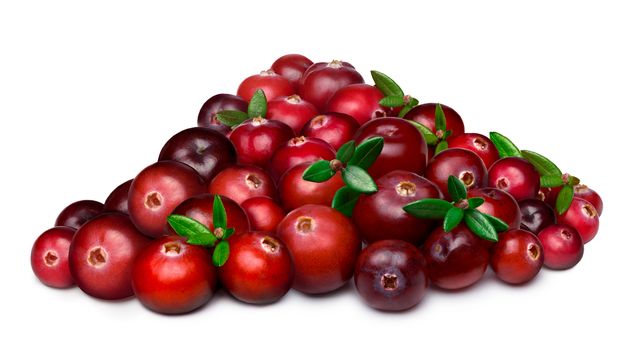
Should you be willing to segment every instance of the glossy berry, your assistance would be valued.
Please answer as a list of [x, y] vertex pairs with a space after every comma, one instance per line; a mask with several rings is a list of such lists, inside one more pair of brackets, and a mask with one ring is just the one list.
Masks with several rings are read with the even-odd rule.
[[535, 234], [537, 234], [544, 228], [556, 223], [556, 216], [554, 210], [544, 202], [537, 199], [527, 199], [519, 202], [519, 206], [521, 211], [521, 223], [520, 228]]
[[274, 199], [264, 196], [256, 197], [250, 198], [241, 203], [241, 206], [244, 210], [249, 220], [251, 230], [265, 232], [275, 232], [278, 225], [285, 215], [285, 212]]
[[249, 165], [233, 165], [223, 170], [213, 179], [208, 188], [209, 193], [223, 195], [231, 199], [240, 204], [250, 198], [260, 196], [265, 196], [276, 199], [277, 195], [276, 185], [268, 173], [261, 168]]
[[273, 179], [278, 182], [283, 174], [288, 170], [297, 165], [303, 163], [316, 161], [322, 159], [327, 160], [331, 160], [335, 158], [335, 150], [329, 144], [322, 140], [313, 138], [307, 138], [303, 136], [299, 136], [291, 139], [276, 150], [270, 161], [269, 169]]
[[100, 214], [104, 211], [104, 205], [98, 201], [90, 200], [80, 200], [69, 205], [60, 212], [55, 222], [55, 226], [67, 226], [76, 229], [80, 228], [84, 223]]
[[475, 133], [465, 133], [448, 139], [448, 144], [449, 148], [460, 148], [470, 150], [479, 156], [484, 163], [487, 169], [496, 161], [499, 159], [499, 155], [498, 151], [490, 139], [483, 135]]
[[602, 215], [603, 207], [603, 202], [599, 194], [595, 191], [585, 185], [581, 184], [574, 187], [574, 196], [580, 198], [584, 199], [594, 206], [597, 211], [599, 216]]
[[454, 148], [442, 151], [431, 159], [425, 171], [425, 177], [434, 183], [439, 187], [446, 198], [450, 198], [448, 191], [448, 178], [452, 175], [458, 178], [465, 186], [468, 190], [483, 187], [486, 183], [488, 174], [484, 163], [475, 153], [465, 149]]
[[[437, 132], [435, 125], [435, 114], [437, 103], [424, 103], [426, 104], [421, 104], [415, 107], [405, 115], [404, 119], [418, 122], [426, 127], [436, 134]], [[446, 139], [449, 140], [463, 134], [465, 129], [462, 119], [456, 111], [450, 107], [441, 104], [441, 107], [444, 113], [446, 120], [446, 130], [451, 130], [451, 135]]]
[[509, 227], [509, 229], [516, 229], [520, 228], [521, 218], [522, 217], [520, 207], [514, 198], [506, 192], [495, 188], [482, 188], [468, 191], [468, 198], [481, 197], [486, 201], [477, 209], [481, 212], [498, 218], [505, 222]]
[[313, 162], [306, 162], [297, 165], [288, 170], [280, 179], [278, 187], [279, 197], [284, 209], [289, 211], [307, 204], [316, 204], [320, 205], [331, 206], [334, 195], [340, 188], [344, 186], [344, 182], [339, 174], [335, 175], [327, 181], [318, 183], [304, 180], [302, 176], [304, 172]]
[[316, 116], [307, 122], [300, 133], [306, 137], [322, 139], [331, 145], [336, 151], [345, 143], [353, 139], [356, 132], [360, 126], [356, 120], [350, 116], [338, 113], [327, 113]]
[[50, 229], [42, 233], [37, 239], [33, 245], [31, 252], [31, 266], [34, 273], [39, 280], [44, 284], [50, 287], [59, 288], [67, 288], [73, 286], [74, 282], [69, 267], [69, 253], [70, 245], [76, 230], [74, 228], [63, 226], [59, 226]]
[[255, 165], [261, 167], [266, 167], [272, 155], [279, 147], [290, 139], [294, 137], [294, 131], [287, 125], [281, 122], [258, 117], [245, 121], [234, 129], [229, 136], [236, 149], [238, 156], [238, 160], [240, 164]]
[[534, 166], [526, 160], [522, 158], [512, 157], [508, 157], [499, 160], [492, 165], [489, 170], [488, 183], [488, 187], [496, 187], [509, 193], [518, 201], [531, 198], [536, 198], [540, 187], [540, 176]]
[[129, 214], [128, 207], [129, 190], [131, 186], [133, 179], [130, 179], [117, 187], [111, 192], [104, 203], [104, 212], [118, 212], [130, 215]]
[[520, 284], [525, 283], [531, 280], [539, 273], [544, 261], [543, 247], [538, 239], [533, 233], [522, 230], [512, 230], [499, 235], [499, 240], [493, 247], [491, 255], [491, 266], [499, 279], [507, 283], [514, 284]]
[[585, 245], [592, 240], [598, 232], [599, 226], [599, 218], [598, 213], [594, 206], [585, 199], [574, 197], [569, 208], [565, 213], [561, 215], [557, 214], [557, 222], [560, 224], [564, 224], [575, 228], [581, 236]]
[[263, 90], [267, 100], [269, 102], [278, 97], [285, 96], [289, 96], [295, 94], [294, 88], [287, 79], [277, 74], [271, 70], [263, 71], [259, 74], [248, 77], [240, 84], [236, 94], [246, 101], [250, 101], [255, 92], [260, 89]]
[[279, 58], [272, 64], [271, 69], [276, 73], [287, 79], [297, 92], [299, 91], [300, 81], [304, 73], [313, 63], [311, 60], [304, 56], [299, 54], [288, 54]]
[[543, 247], [544, 253], [544, 266], [557, 270], [569, 269], [576, 265], [582, 258], [584, 250], [584, 244], [580, 234], [573, 227], [565, 225], [558, 224], [552, 225], [542, 230], [538, 235]]
[[[213, 209], [214, 195], [210, 194], [202, 194], [187, 199], [174, 209], [172, 214], [183, 215], [192, 218], [206, 226], [213, 232], [214, 228], [213, 223]], [[231, 199], [221, 195], [221, 199], [227, 215], [227, 224], [228, 228], [234, 228], [234, 234], [242, 234], [250, 231], [250, 226], [248, 218], [241, 206]], [[173, 234], [175, 233], [168, 225], [166, 233]]]
[[374, 86], [363, 84], [351, 84], [343, 87], [335, 92], [325, 107], [325, 111], [347, 114], [354, 117], [361, 125], [374, 118], [385, 117], [386, 114], [382, 106], [380, 106], [379, 101], [384, 98], [384, 94], [379, 89]]
[[318, 114], [316, 107], [312, 104], [303, 100], [297, 95], [292, 95], [285, 97], [279, 97], [269, 102], [267, 108], [266, 118], [268, 119], [280, 121], [290, 126], [298, 136], [299, 135], [304, 125], [312, 118]]
[[326, 112], [325, 107], [329, 99], [333, 96], [335, 92], [347, 85], [363, 83], [364, 79], [355, 69], [350, 63], [334, 60], [328, 63], [324, 62], [316, 63], [309, 67], [303, 75], [300, 81], [300, 94], [304, 100], [307, 100], [316, 106], [320, 112]]
[[207, 127], [218, 131], [226, 135], [231, 131], [231, 128], [221, 123], [216, 117], [216, 113], [226, 110], [233, 110], [246, 112], [248, 108], [248, 103], [238, 96], [229, 94], [218, 94], [211, 97], [204, 103], [199, 112], [197, 123], [199, 127]]

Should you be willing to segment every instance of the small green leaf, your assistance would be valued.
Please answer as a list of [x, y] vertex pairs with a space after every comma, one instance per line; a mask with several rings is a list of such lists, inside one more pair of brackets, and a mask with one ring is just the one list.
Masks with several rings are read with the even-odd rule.
[[216, 118], [223, 124], [227, 126], [232, 127], [236, 126], [240, 124], [249, 118], [248, 114], [244, 112], [235, 110], [224, 110], [216, 113]]
[[457, 202], [463, 199], [467, 199], [467, 191], [466, 187], [462, 181], [455, 176], [450, 175], [448, 179], [448, 191], [453, 202]]
[[392, 108], [400, 107], [404, 105], [404, 97], [402, 96], [386, 96], [380, 100], [379, 103], [382, 106]]
[[437, 145], [439, 141], [437, 136], [428, 128], [422, 124], [415, 121], [407, 120], [412, 124], [419, 130], [427, 144], [432, 146]]
[[565, 213], [569, 208], [572, 202], [574, 195], [574, 187], [569, 185], [564, 185], [561, 189], [558, 195], [556, 202], [556, 208], [557, 212], [561, 215]]
[[419, 104], [419, 100], [411, 96], [407, 96], [407, 106], [413, 108]]
[[353, 190], [362, 193], [373, 193], [377, 191], [377, 187], [374, 181], [367, 171], [360, 167], [352, 164], [348, 164], [342, 171], [342, 177], [345, 184]]
[[233, 228], [228, 228], [224, 230], [224, 234], [223, 235], [222, 240], [225, 240], [232, 236], [235, 232], [235, 229]]
[[568, 184], [573, 187], [579, 185], [581, 183], [580, 179], [574, 176], [570, 176], [569, 181], [568, 179]]
[[336, 209], [345, 215], [350, 217], [359, 197], [360, 197], [360, 193], [353, 190], [345, 186], [337, 190], [333, 198], [332, 204], [332, 208]]
[[267, 112], [267, 100], [263, 90], [259, 89], [255, 91], [249, 103], [248, 108], [248, 113], [247, 113], [250, 118], [259, 117], [265, 117]]
[[464, 210], [457, 207], [452, 207], [447, 213], [444, 218], [443, 225], [443, 229], [445, 232], [449, 232], [455, 228], [463, 220], [464, 216]]
[[325, 160], [318, 160], [309, 166], [304, 172], [302, 176], [305, 181], [315, 182], [319, 183], [324, 182], [330, 179], [335, 173], [332, 169], [329, 161]]
[[443, 219], [447, 213], [453, 206], [452, 204], [444, 200], [431, 198], [423, 199], [410, 203], [403, 207], [403, 210], [415, 217], [425, 219]]
[[515, 144], [502, 134], [495, 132], [490, 132], [490, 138], [493, 143], [498, 151], [501, 158], [512, 157], [522, 157], [521, 152]]
[[213, 222], [214, 228], [218, 228], [227, 229], [227, 218], [226, 211], [223, 204], [221, 197], [215, 194], [213, 204]]
[[354, 152], [356, 148], [355, 141], [352, 140], [345, 143], [341, 146], [337, 152], [336, 156], [336, 160], [337, 159], [343, 163], [346, 163], [350, 161], [354, 154]]
[[446, 118], [444, 112], [440, 103], [436, 103], [435, 114], [435, 128], [438, 132], [440, 130], [442, 131], [446, 131]]
[[397, 83], [392, 79], [385, 74], [378, 71], [372, 70], [371, 75], [377, 88], [386, 96], [398, 96], [403, 97], [404, 93]]
[[474, 209], [478, 208], [480, 206], [485, 202], [484, 198], [478, 197], [474, 197], [468, 199], [469, 208]]
[[220, 267], [224, 265], [228, 259], [230, 253], [230, 249], [229, 242], [227, 241], [220, 241], [216, 246], [213, 252], [212, 259], [213, 264], [218, 267]]
[[465, 223], [473, 233], [479, 237], [490, 241], [497, 242], [498, 240], [498, 234], [493, 226], [483, 214], [476, 210], [472, 209], [467, 209], [465, 212]]
[[407, 106], [402, 107], [398, 115], [399, 118], [404, 118], [406, 114], [412, 110], [414, 106], [407, 105]]
[[441, 140], [436, 146], [435, 149], [435, 155], [440, 153], [441, 152], [445, 150], [449, 147], [448, 144], [449, 143], [445, 140]]
[[167, 220], [169, 224], [178, 235], [188, 238], [187, 243], [197, 245], [201, 245], [211, 247], [213, 246], [217, 239], [207, 227], [198, 221], [186, 216], [173, 214], [173, 215], [168, 216]]
[[559, 176], [553, 175], [545, 175], [540, 177], [540, 183], [541, 187], [550, 188], [560, 187], [560, 186], [564, 185], [563, 179]]
[[533, 151], [523, 150], [521, 153], [522, 157], [526, 159], [530, 163], [534, 166], [541, 176], [546, 176], [548, 175], [561, 177], [562, 173], [560, 169], [551, 161], [547, 158]]
[[352, 157], [348, 163], [348, 165], [354, 165], [366, 170], [371, 166], [380, 154], [383, 148], [384, 144], [384, 139], [381, 137], [373, 137], [364, 141], [357, 146]]
[[508, 230], [509, 226], [502, 220], [493, 216], [488, 214], [482, 213], [484, 216], [497, 232], [503, 232]]

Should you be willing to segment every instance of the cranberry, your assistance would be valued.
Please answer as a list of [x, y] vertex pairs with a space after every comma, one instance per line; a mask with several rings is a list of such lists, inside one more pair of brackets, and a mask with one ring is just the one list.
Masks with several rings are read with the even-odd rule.
[[291, 256], [287, 248], [281, 240], [268, 234], [260, 232], [253, 232], [242, 235], [233, 236], [229, 241], [231, 254], [219, 271], [220, 280], [227, 291], [237, 299], [249, 303], [262, 304], [275, 302], [286, 294], [292, 286], [294, 278], [294, 269]]
[[516, 157], [507, 157], [499, 160], [492, 165], [489, 170], [488, 186], [492, 187], [496, 187], [509, 193], [518, 201], [525, 199], [537, 197], [540, 186], [540, 176], [534, 166], [525, 159]]
[[89, 220], [100, 214], [104, 211], [104, 205], [98, 201], [90, 200], [82, 200], [73, 203], [64, 208], [59, 214], [55, 222], [55, 226], [67, 226], [76, 229], [80, 228], [85, 223]]
[[206, 185], [201, 176], [192, 168], [186, 164], [174, 161], [160, 161], [149, 166], [140, 172], [133, 181], [129, 191], [128, 208], [131, 220], [141, 232], [152, 237], [159, 237], [166, 234], [167, 218], [176, 206], [188, 198], [206, 191]]
[[483, 135], [475, 133], [465, 133], [448, 139], [448, 144], [449, 148], [460, 148], [469, 150], [477, 154], [483, 161], [487, 169], [496, 161], [499, 159], [499, 155], [498, 151], [490, 139]]
[[277, 98], [269, 102], [267, 108], [267, 113], [266, 118], [268, 119], [280, 121], [290, 126], [296, 134], [300, 134], [302, 127], [312, 118], [318, 114], [316, 107], [312, 104], [303, 100], [297, 95], [292, 95], [290, 96]]
[[413, 172], [422, 175], [425, 169], [427, 162], [427, 146], [421, 134], [414, 125], [408, 122], [399, 118], [388, 117], [386, 118], [373, 119], [362, 125], [354, 137], [357, 144], [358, 144], [372, 137], [379, 136], [384, 138], [384, 146], [379, 156], [372, 166], [368, 170], [369, 174], [374, 178], [378, 178], [394, 170], [404, 170]]
[[[174, 209], [172, 214], [183, 215], [195, 219], [213, 231], [214, 230], [213, 221], [213, 209], [214, 195], [210, 194], [202, 194], [187, 199]], [[227, 227], [235, 229], [235, 234], [242, 234], [248, 232], [250, 227], [248, 218], [241, 206], [234, 201], [221, 195], [221, 199], [227, 215]], [[172, 234], [174, 232], [168, 225], [168, 232]]]
[[480, 212], [491, 215], [504, 221], [509, 227], [509, 229], [519, 229], [521, 222], [521, 211], [519, 206], [515, 199], [506, 192], [495, 188], [481, 188], [468, 191], [468, 197], [482, 197], [485, 201], [482, 205], [477, 208]]
[[292, 211], [282, 220], [277, 229], [277, 236], [282, 239], [292, 255], [295, 271], [294, 288], [302, 292], [312, 294], [326, 293], [337, 289], [344, 285], [351, 278], [353, 274], [357, 256], [361, 248], [361, 241], [353, 225], [349, 219], [338, 211], [329, 207], [317, 205], [306, 205]]
[[580, 234], [573, 227], [560, 224], [552, 225], [542, 230], [538, 235], [543, 247], [544, 255], [544, 266], [553, 269], [559, 270], [572, 268], [581, 260], [584, 250], [584, 244]]
[[129, 188], [130, 189], [133, 179], [130, 179], [117, 187], [111, 192], [104, 203], [104, 212], [118, 212], [123, 213], [129, 215], [128, 206]]
[[248, 108], [248, 103], [238, 96], [229, 94], [218, 94], [213, 96], [206, 101], [201, 108], [198, 117], [198, 126], [203, 127], [208, 127], [216, 130], [226, 135], [231, 131], [231, 128], [221, 123], [216, 117], [216, 113], [226, 110], [234, 110], [246, 112]]
[[450, 198], [448, 191], [448, 179], [451, 174], [456, 177], [469, 189], [479, 188], [486, 184], [488, 174], [485, 165], [479, 156], [472, 151], [456, 148], [454, 149], [448, 149], [441, 152], [432, 158], [427, 167], [425, 173], [425, 177], [437, 185], [441, 190], [446, 198]]
[[431, 220], [420, 219], [410, 215], [403, 210], [404, 206], [419, 199], [430, 198], [441, 198], [441, 193], [437, 186], [425, 178], [410, 172], [399, 170], [395, 170], [377, 180], [378, 191], [370, 195], [361, 195], [353, 211], [353, 219], [364, 241], [370, 243], [387, 239], [398, 239], [417, 244], [421, 243], [433, 229], [436, 222]]
[[[404, 119], [415, 121], [423, 125], [436, 134], [437, 132], [435, 125], [435, 115], [437, 103], [424, 103], [426, 104], [421, 104], [415, 107], [405, 115]], [[451, 135], [447, 139], [448, 141], [464, 133], [464, 124], [459, 114], [453, 108], [441, 104], [441, 107], [444, 113], [446, 120], [446, 130], [451, 130]]]
[[444, 232], [442, 227], [437, 228], [428, 238], [425, 242], [422, 248], [422, 252], [427, 261], [428, 271], [428, 276], [433, 284], [443, 289], [453, 290], [465, 288], [479, 281], [483, 276], [488, 266], [489, 254], [486, 245], [465, 226], [462, 224], [449, 232]]
[[260, 89], [263, 90], [267, 100], [269, 102], [278, 97], [293, 95], [295, 92], [294, 88], [287, 79], [277, 74], [271, 70], [263, 71], [259, 74], [248, 77], [242, 82], [238, 88], [237, 95], [244, 99], [246, 102], [250, 101], [255, 92]]
[[271, 70], [287, 79], [297, 92], [299, 90], [299, 81], [304, 73], [313, 63], [311, 60], [304, 56], [299, 54], [287, 54], [277, 59], [272, 65]]
[[379, 89], [374, 86], [363, 84], [351, 84], [337, 90], [327, 104], [325, 110], [331, 112], [343, 113], [354, 117], [361, 125], [372, 119], [386, 116], [384, 109], [380, 106], [379, 101], [384, 98], [384, 94]]
[[374, 308], [387, 311], [399, 311], [412, 308], [422, 300], [426, 292], [428, 284], [424, 257], [415, 246], [401, 240], [383, 240], [372, 244], [364, 249], [358, 258], [354, 278], [357, 290], [368, 305]]
[[507, 283], [514, 284], [520, 284], [525, 283], [531, 280], [539, 273], [544, 261], [543, 247], [538, 239], [533, 233], [519, 229], [506, 232], [499, 235], [499, 241], [494, 245], [491, 256], [491, 266], [499, 279]]
[[350, 63], [334, 60], [330, 63], [322, 62], [313, 64], [304, 73], [300, 81], [300, 93], [303, 98], [316, 106], [321, 111], [325, 111], [326, 104], [336, 91], [345, 86], [364, 82], [363, 78]]
[[250, 198], [258, 196], [267, 196], [271, 198], [276, 198], [277, 194], [276, 186], [268, 173], [259, 167], [247, 165], [234, 165], [227, 168], [214, 177], [208, 188], [209, 193], [223, 195], [232, 199], [239, 204]]
[[554, 210], [544, 202], [537, 199], [527, 199], [519, 202], [519, 206], [521, 211], [521, 223], [520, 228], [535, 234], [537, 234], [544, 228], [556, 223], [556, 218]]
[[284, 210], [271, 198], [263, 196], [246, 199], [241, 205], [248, 217], [250, 224], [250, 229], [252, 230], [266, 232], [275, 232], [278, 225], [285, 215]]
[[303, 136], [299, 136], [291, 139], [276, 150], [270, 162], [269, 169], [272, 176], [277, 182], [285, 172], [294, 166], [306, 162], [310, 162], [322, 159], [331, 160], [335, 158], [335, 150], [329, 144], [322, 140], [313, 138], [307, 138]]
[[68, 258], [70, 246], [71, 242], [76, 230], [70, 227], [60, 226], [49, 229], [42, 233], [37, 239], [33, 245], [31, 252], [31, 266], [34, 273], [41, 282], [49, 287], [60, 288], [66, 288], [71, 287], [74, 283], [70, 270]]
[[585, 185], [581, 184], [574, 187], [574, 196], [580, 198], [585, 199], [594, 206], [597, 211], [599, 216], [602, 215], [603, 207], [603, 202], [599, 194]]
[[358, 122], [353, 118], [351, 116], [339, 113], [326, 113], [315, 117], [306, 123], [301, 132], [303, 136], [322, 139], [328, 143], [336, 150], [337, 150], [345, 143], [353, 139], [356, 132], [360, 126]]
[[237, 151], [239, 163], [266, 167], [273, 153], [283, 144], [295, 136], [294, 131], [287, 125], [278, 121], [258, 117], [245, 121], [234, 129], [229, 136]]
[[578, 231], [582, 238], [585, 245], [592, 240], [598, 232], [599, 226], [599, 219], [598, 212], [592, 204], [582, 198], [574, 197], [569, 208], [563, 215], [557, 215], [557, 223], [564, 224], [573, 227]]
[[541, 187], [538, 192], [537, 196], [536, 197], [537, 199], [543, 201], [551, 207], [554, 208], [556, 207], [556, 203], [557, 197], [561, 188], [562, 187], [553, 188], [549, 188]]
[[302, 178], [303, 172], [313, 163], [309, 162], [305, 162], [297, 165], [288, 170], [280, 179], [278, 187], [280, 200], [283, 205], [284, 209], [288, 211], [302, 206], [306, 204], [315, 204], [331, 206], [334, 195], [340, 188], [345, 185], [339, 173], [327, 181], [319, 183], [307, 181]]
[[216, 131], [208, 128], [195, 127], [184, 130], [173, 136], [163, 147], [159, 156], [159, 160], [175, 160], [186, 164], [194, 168], [207, 183], [220, 171], [230, 164], [235, 164], [237, 158], [235, 148], [231, 142], [227, 137]]
[[77, 285], [86, 293], [96, 298], [113, 300], [125, 298], [133, 295], [131, 283], [131, 270], [137, 256], [150, 241], [135, 228], [127, 215], [118, 213], [107, 213], [94, 218], [82, 226], [76, 233], [71, 244], [69, 252], [69, 267]]
[[132, 286], [138, 300], [148, 308], [156, 312], [167, 314], [179, 314], [192, 311], [207, 303], [214, 293], [217, 285], [217, 272], [211, 261], [210, 255], [204, 247], [187, 244], [184, 238], [177, 236], [160, 237], [146, 247], [137, 258], [132, 271]]

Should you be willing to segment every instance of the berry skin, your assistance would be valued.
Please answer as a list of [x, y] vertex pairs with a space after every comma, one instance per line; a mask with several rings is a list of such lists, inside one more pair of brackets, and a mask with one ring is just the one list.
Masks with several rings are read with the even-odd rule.
[[482, 188], [468, 191], [468, 197], [482, 197], [485, 201], [481, 206], [477, 208], [480, 212], [499, 218], [509, 226], [509, 229], [516, 229], [520, 228], [521, 218], [522, 217], [520, 207], [514, 198], [506, 192], [495, 188]]
[[566, 225], [559, 224], [552, 225], [542, 230], [538, 235], [543, 247], [544, 255], [544, 266], [551, 269], [560, 270], [572, 268], [581, 260], [584, 250], [583, 240], [578, 232], [572, 227]]
[[594, 206], [597, 211], [599, 216], [603, 215], [602, 214], [603, 208], [603, 202], [599, 194], [595, 191], [585, 185], [581, 184], [574, 187], [574, 196], [580, 198], [584, 199]]
[[240, 204], [250, 198], [261, 196], [266, 196], [272, 198], [276, 198], [277, 192], [274, 182], [268, 173], [261, 168], [249, 165], [234, 165], [225, 169], [214, 177], [208, 188], [209, 193], [222, 195], [231, 199]]
[[540, 187], [540, 176], [534, 166], [524, 159], [515, 157], [508, 157], [499, 160], [490, 167], [488, 175], [488, 186], [498, 188], [509, 193], [518, 201], [537, 197]]
[[300, 80], [305, 71], [314, 63], [311, 60], [304, 56], [299, 54], [287, 54], [277, 59], [272, 65], [271, 70], [287, 79], [297, 92], [299, 91], [300, 85]]
[[537, 234], [544, 228], [556, 223], [556, 216], [553, 209], [543, 201], [536, 199], [527, 199], [519, 202], [519, 206], [521, 211], [521, 229]]
[[343, 113], [351, 116], [356, 119], [359, 124], [363, 124], [374, 118], [385, 117], [386, 113], [379, 102], [384, 96], [382, 92], [374, 86], [363, 84], [352, 84], [344, 87], [336, 91], [332, 97], [328, 102], [324, 111], [330, 112]]
[[533, 233], [522, 230], [510, 230], [499, 235], [499, 240], [493, 247], [491, 258], [491, 266], [498, 278], [507, 283], [512, 284], [520, 284], [525, 283], [533, 279], [539, 272], [544, 262], [544, 250], [539, 240]]
[[348, 115], [337, 113], [326, 113], [313, 118], [306, 123], [301, 132], [303, 136], [313, 138], [318, 138], [323, 140], [330, 144], [336, 151], [345, 143], [353, 139], [355, 134], [360, 126], [358, 122], [355, 119]]
[[71, 227], [78, 230], [84, 223], [100, 214], [104, 211], [104, 205], [98, 201], [90, 200], [80, 200], [69, 205], [60, 212], [55, 222], [55, 226], [64, 226]]
[[364, 82], [363, 78], [350, 63], [334, 60], [329, 63], [324, 62], [316, 63], [309, 67], [303, 75], [300, 81], [300, 94], [303, 99], [310, 102], [316, 106], [320, 112], [326, 112], [325, 108], [328, 101], [337, 91], [345, 86]]
[[287, 79], [277, 74], [271, 70], [263, 71], [259, 74], [248, 77], [242, 82], [238, 88], [237, 95], [247, 102], [249, 102], [256, 91], [260, 89], [264, 92], [267, 101], [269, 102], [278, 97], [285, 96], [289, 96], [295, 94], [294, 88]]
[[430, 161], [425, 171], [425, 177], [437, 185], [440, 189], [446, 198], [450, 198], [448, 191], [448, 179], [450, 175], [457, 177], [465, 186], [468, 190], [483, 187], [487, 180], [488, 173], [482, 160], [473, 152], [463, 149], [455, 148], [457, 149], [447, 149], [434, 156]]
[[257, 117], [243, 122], [234, 129], [229, 136], [231, 141], [234, 145], [238, 155], [238, 163], [246, 165], [253, 165], [265, 168], [269, 162], [273, 154], [279, 147], [290, 139], [294, 137], [294, 132], [290, 126], [278, 121]]
[[335, 158], [335, 150], [327, 143], [322, 140], [300, 136], [291, 139], [275, 151], [271, 159], [269, 166], [269, 170], [274, 180], [278, 183], [283, 174], [290, 169], [299, 164], [307, 162], [313, 162], [322, 159], [330, 161]]
[[596, 208], [590, 203], [584, 199], [575, 197], [573, 199], [569, 208], [565, 213], [561, 215], [557, 214], [557, 222], [560, 224], [564, 224], [575, 228], [581, 236], [585, 245], [592, 240], [598, 232], [599, 226], [599, 217]]
[[214, 129], [225, 135], [227, 135], [231, 130], [231, 128], [221, 123], [216, 117], [216, 113], [226, 110], [233, 110], [246, 112], [248, 108], [248, 103], [238, 96], [229, 94], [217, 94], [208, 99], [201, 108], [199, 112], [197, 123], [199, 127], [205, 127]]
[[449, 148], [460, 148], [469, 150], [477, 154], [483, 161], [488, 170], [492, 164], [499, 159], [499, 155], [498, 151], [490, 139], [483, 135], [475, 133], [464, 133], [464, 134], [452, 137], [447, 140]]
[[[435, 114], [437, 103], [424, 103], [426, 104], [421, 104], [415, 107], [405, 115], [404, 119], [415, 121], [425, 126], [436, 134], [437, 132], [435, 125]], [[440, 105], [445, 115], [446, 121], [446, 130], [451, 130], [451, 135], [446, 139], [450, 140], [453, 138], [463, 134], [465, 129], [462, 119], [458, 113], [450, 107], [444, 105]]]
[[49, 229], [41, 234], [34, 243], [31, 252], [31, 266], [38, 279], [44, 284], [50, 287], [57, 288], [67, 288], [73, 286], [74, 282], [71, 274], [68, 260], [70, 245], [76, 230], [70, 227], [60, 226]]
[[313, 162], [306, 162], [297, 165], [288, 170], [281, 178], [278, 185], [279, 197], [285, 210], [289, 211], [307, 204], [316, 204], [320, 205], [331, 206], [334, 195], [344, 184], [341, 177], [338, 173], [327, 181], [319, 183], [304, 180], [302, 176], [304, 172]]
[[104, 212], [119, 212], [124, 214], [129, 215], [128, 206], [129, 190], [131, 186], [133, 179], [130, 179], [117, 187], [111, 192], [104, 203]]
[[246, 200], [241, 205], [248, 217], [250, 224], [250, 229], [254, 231], [271, 232], [275, 232], [278, 225], [285, 215], [284, 211], [272, 198], [266, 197], [254, 197]]
[[279, 97], [269, 102], [267, 108], [266, 118], [268, 119], [281, 121], [291, 127], [297, 135], [299, 135], [304, 125], [311, 119], [319, 113], [313, 104], [303, 100], [297, 95], [292, 95], [285, 97]]

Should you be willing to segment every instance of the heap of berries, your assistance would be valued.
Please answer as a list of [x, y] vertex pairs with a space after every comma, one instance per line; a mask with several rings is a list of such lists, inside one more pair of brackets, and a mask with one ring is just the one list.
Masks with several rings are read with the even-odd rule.
[[31, 263], [35, 274], [45, 285], [64, 289], [74, 284], [91, 296], [103, 299], [122, 299], [135, 295], [148, 309], [167, 314], [189, 313], [206, 303], [220, 286], [240, 301], [256, 304], [276, 302], [292, 288], [307, 294], [324, 294], [340, 288], [352, 280], [365, 303], [380, 310], [405, 310], [421, 302], [430, 284], [449, 291], [467, 288], [480, 280], [490, 264], [500, 281], [520, 285], [534, 279], [543, 265], [551, 269], [569, 269], [581, 260], [585, 245], [597, 234], [603, 203], [598, 194], [536, 152], [520, 149], [501, 133], [466, 133], [462, 118], [453, 108], [437, 103], [420, 104], [383, 73], [372, 71], [373, 85], [368, 85], [351, 64], [340, 61], [314, 63], [302, 55], [292, 54], [276, 59], [271, 69], [243, 80], [236, 95], [218, 94], [208, 99], [199, 111], [198, 126], [177, 133], [164, 144], [157, 161], [112, 191], [104, 203], [89, 200], [77, 201], [61, 211], [54, 226], [39, 237], [32, 248]]

